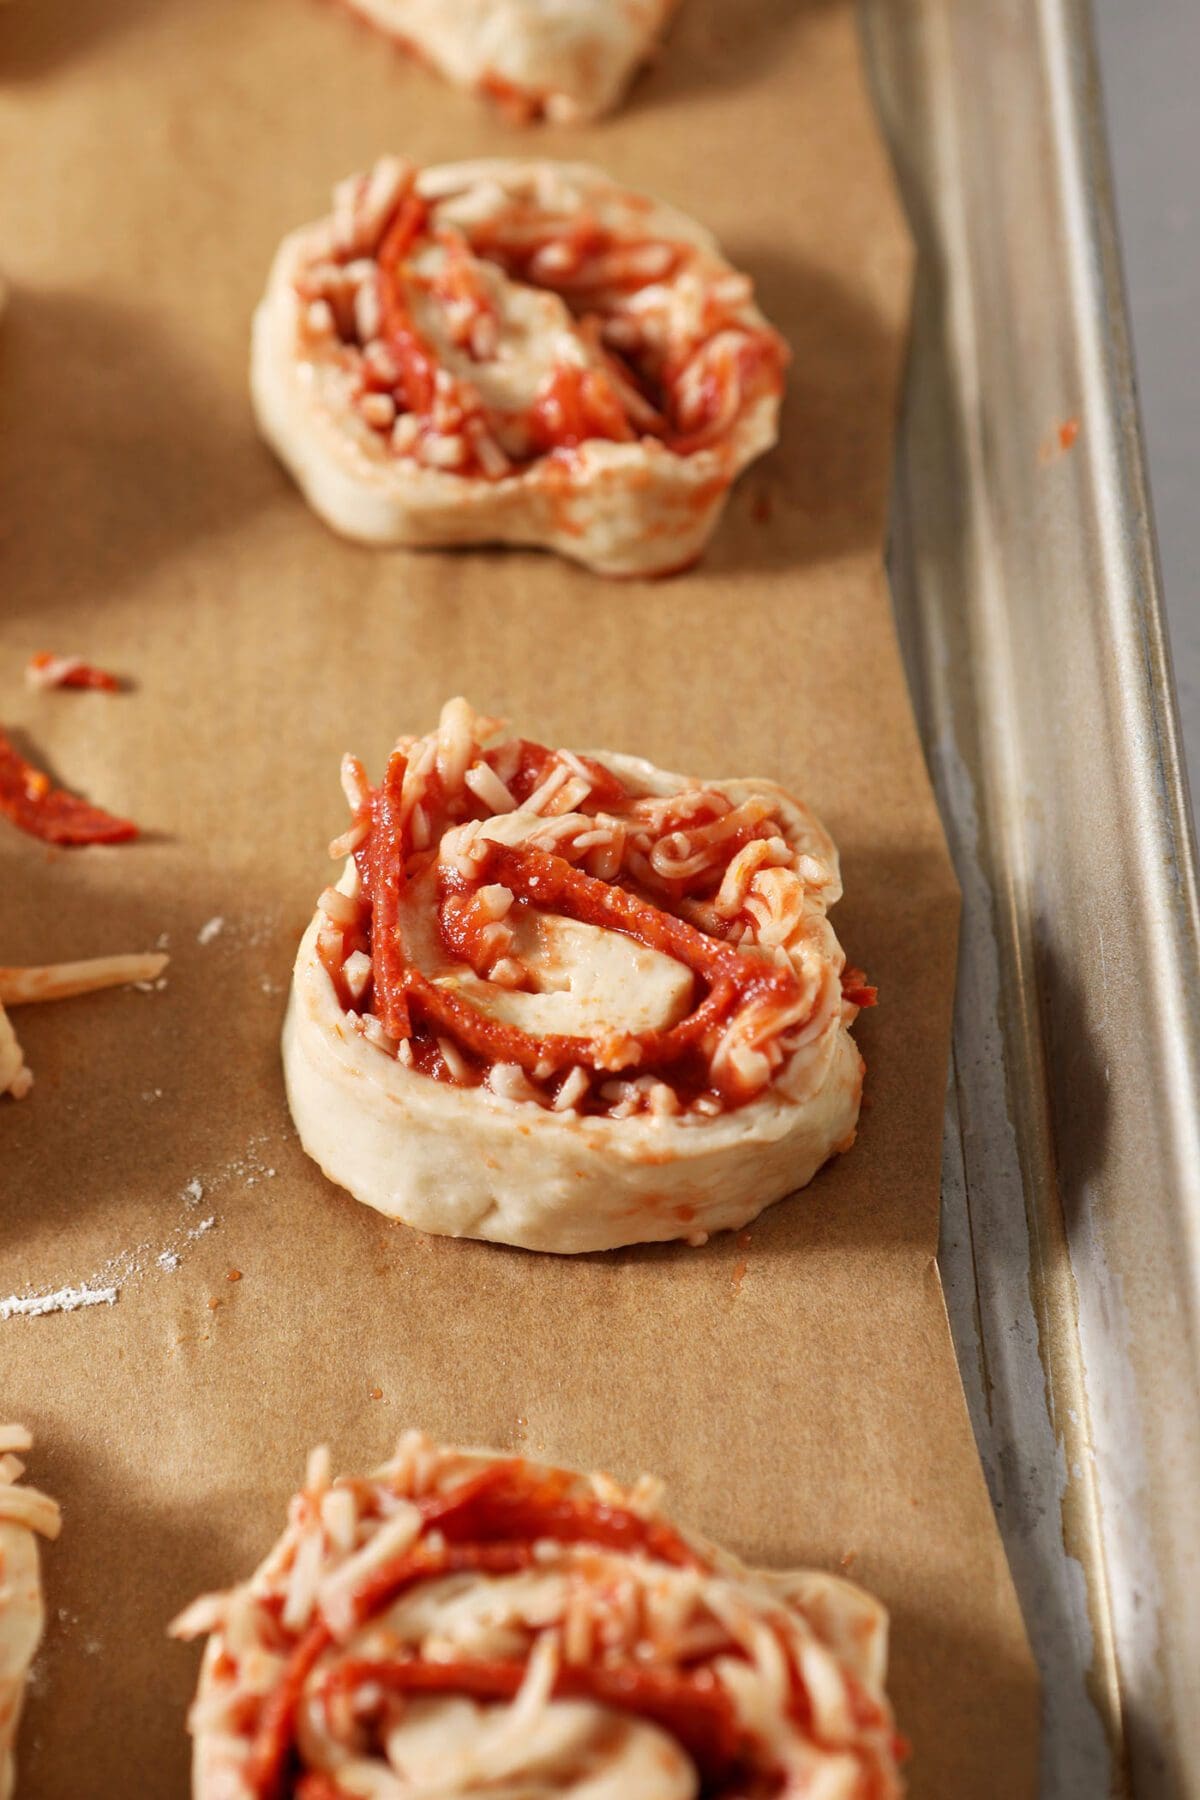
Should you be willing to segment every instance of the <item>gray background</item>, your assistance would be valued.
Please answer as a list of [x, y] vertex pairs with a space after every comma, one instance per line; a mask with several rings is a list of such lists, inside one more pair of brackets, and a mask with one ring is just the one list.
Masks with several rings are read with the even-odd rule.
[[1194, 818], [1200, 791], [1200, 220], [1200, 112], [1196, 90], [1200, 67], [1200, 0], [1094, 0], [1144, 427], [1180, 707], [1192, 787]]

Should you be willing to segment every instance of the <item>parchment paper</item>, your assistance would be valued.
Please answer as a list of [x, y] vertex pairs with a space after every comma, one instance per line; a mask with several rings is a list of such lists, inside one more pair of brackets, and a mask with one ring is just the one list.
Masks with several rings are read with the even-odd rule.
[[[185, 1792], [184, 1713], [198, 1658], [162, 1637], [168, 1617], [195, 1592], [245, 1573], [275, 1536], [310, 1443], [328, 1438], [341, 1468], [373, 1464], [403, 1425], [669, 1480], [677, 1513], [756, 1559], [850, 1568], [894, 1613], [892, 1692], [913, 1747], [912, 1792], [942, 1799], [1032, 1792], [1037, 1704], [1031, 1663], [968, 1427], [933, 1260], [957, 899], [904, 690], [880, 559], [911, 255], [860, 71], [852, 6], [831, 0], [688, 0], [668, 50], [618, 119], [588, 132], [517, 133], [320, 0], [19, 0], [0, 18], [0, 260], [14, 287], [0, 336], [0, 715], [68, 781], [143, 823], [147, 841], [125, 849], [51, 855], [0, 823], [0, 944], [7, 962], [171, 945], [169, 987], [21, 1011], [17, 1020], [38, 1079], [32, 1099], [0, 1104], [0, 1295], [111, 1281], [117, 1304], [0, 1323], [1, 1410], [36, 1430], [35, 1478], [64, 1502], [65, 1534], [46, 1554], [51, 1624], [24, 1736], [24, 1792], [44, 1800]], [[343, 822], [337, 758], [354, 747], [376, 771], [395, 733], [426, 728], [455, 691], [552, 743], [613, 746], [700, 774], [765, 773], [802, 791], [840, 840], [847, 891], [836, 927], [882, 993], [856, 1030], [870, 1070], [859, 1146], [745, 1237], [568, 1261], [411, 1235], [330, 1187], [298, 1149], [285, 1109], [276, 1047], [293, 948], [328, 873], [323, 846]], [[253, 434], [245, 383], [248, 321], [278, 235], [323, 210], [331, 182], [389, 147], [428, 161], [494, 152], [586, 156], [702, 217], [749, 270], [795, 353], [782, 444], [738, 489], [704, 567], [672, 583], [611, 585], [556, 560], [523, 554], [381, 555], [343, 545], [313, 519]], [[26, 694], [21, 665], [40, 647], [92, 655], [137, 683], [126, 697]]]

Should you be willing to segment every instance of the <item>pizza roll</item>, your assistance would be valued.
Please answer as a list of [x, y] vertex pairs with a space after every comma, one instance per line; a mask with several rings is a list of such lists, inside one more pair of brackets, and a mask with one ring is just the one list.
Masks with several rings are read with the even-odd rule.
[[389, 157], [337, 187], [332, 215], [289, 235], [279, 250], [253, 327], [252, 392], [260, 428], [321, 518], [344, 535], [370, 544], [424, 546], [504, 543], [546, 547], [614, 576], [666, 574], [699, 557], [739, 471], [775, 442], [786, 350], [754, 304], [751, 283], [725, 260], [709, 234], [676, 210], [623, 189], [592, 167], [544, 162], [490, 161], [425, 169]]
[[897, 1764], [901, 1751], [885, 1691], [887, 1620], [883, 1608], [855, 1585], [821, 1573], [755, 1571], [663, 1517], [658, 1484], [644, 1477], [632, 1487], [489, 1453], [441, 1448], [413, 1432], [371, 1477], [331, 1480], [328, 1451], [314, 1452], [282, 1538], [247, 1583], [195, 1602], [171, 1627], [180, 1638], [209, 1634], [192, 1714], [194, 1800], [419, 1800], [518, 1800], [749, 1800], [749, 1795], [840, 1800], [893, 1800], [903, 1792]]
[[585, 1252], [742, 1226], [853, 1142], [864, 1069], [847, 1027], [873, 993], [850, 971], [825, 913], [841, 892], [835, 848], [812, 814], [772, 783], [758, 780], [695, 781], [609, 751], [586, 757], [512, 737], [485, 747], [498, 728], [459, 699], [448, 703], [433, 734], [400, 740], [377, 788], [352, 756], [342, 766], [354, 820], [330, 850], [348, 857], [340, 883], [325, 890], [299, 949], [282, 1043], [288, 1096], [303, 1145], [329, 1175], [363, 1201], [424, 1231], [485, 1238], [545, 1251]]
[[30, 1449], [33, 1439], [22, 1426], [0, 1426], [0, 1800], [9, 1800], [16, 1787], [15, 1745], [28, 1673], [42, 1636], [44, 1616], [37, 1537], [57, 1538], [61, 1524], [58, 1504], [38, 1491], [18, 1484], [24, 1467], [16, 1453]]
[[636, 70], [652, 52], [679, 0], [476, 0], [348, 0], [354, 10], [421, 57], [456, 85], [488, 93], [509, 115], [522, 122], [542, 116], [566, 123], [595, 118], [615, 107]]

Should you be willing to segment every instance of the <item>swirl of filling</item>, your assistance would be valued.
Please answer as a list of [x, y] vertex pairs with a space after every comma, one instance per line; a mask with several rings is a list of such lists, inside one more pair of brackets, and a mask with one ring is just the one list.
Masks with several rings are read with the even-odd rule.
[[319, 513], [338, 530], [370, 542], [424, 544], [500, 541], [546, 545], [610, 574], [666, 573], [696, 559], [718, 518], [727, 489], [745, 464], [773, 443], [787, 350], [754, 305], [750, 281], [727, 263], [708, 234], [675, 210], [626, 191], [586, 165], [495, 161], [425, 169], [386, 157], [336, 189], [332, 216], [285, 239], [256, 320], [252, 380], [260, 425]]
[[[835, 849], [813, 817], [771, 783], [689, 781], [612, 754], [585, 756], [511, 736], [489, 745], [499, 728], [459, 698], [446, 704], [436, 732], [399, 741], [377, 787], [352, 756], [342, 766], [353, 821], [330, 851], [349, 860], [340, 884], [325, 890], [299, 957], [284, 1054], [294, 1112], [309, 1152], [358, 1196], [431, 1229], [464, 1231], [552, 1248], [592, 1248], [649, 1237], [692, 1236], [745, 1220], [802, 1182], [853, 1138], [863, 1069], [846, 1028], [875, 994], [845, 962], [825, 909], [840, 893]], [[453, 1218], [416, 1217], [397, 1194], [413, 1177], [413, 1139], [398, 1135], [435, 1090], [456, 1095], [458, 1108], [423, 1121], [438, 1131], [482, 1132], [496, 1177], [479, 1190], [493, 1201], [517, 1155], [528, 1186], [544, 1179], [549, 1214], [563, 1167], [535, 1168], [528, 1124], [511, 1140], [486, 1129], [499, 1114], [531, 1117], [539, 1134], [559, 1132], [546, 1154], [572, 1161], [573, 1221], [560, 1242], [548, 1222], [545, 1242]], [[356, 1108], [385, 1077], [371, 1055], [395, 1066], [388, 1093], [406, 1110], [386, 1118], [397, 1152], [378, 1179], [344, 1167], [347, 1151], [328, 1139], [338, 1091]], [[594, 1179], [609, 1190], [608, 1217], [584, 1230]], [[332, 1061], [355, 1035], [361, 1047], [348, 1083]], [[471, 1177], [463, 1163], [442, 1176], [443, 1193]], [[312, 1057], [325, 1057], [320, 1087], [310, 1081]]]
[[888, 1800], [903, 1793], [897, 1765], [902, 1752], [884, 1691], [887, 1615], [861, 1590], [825, 1574], [756, 1572], [670, 1524], [660, 1513], [658, 1484], [644, 1478], [631, 1489], [518, 1459], [445, 1449], [412, 1432], [373, 1476], [331, 1480], [328, 1452], [316, 1451], [282, 1539], [247, 1584], [197, 1601], [171, 1627], [177, 1637], [209, 1636], [190, 1728], [194, 1736], [193, 1793], [197, 1800], [461, 1800], [476, 1795], [505, 1800], [771, 1800], [819, 1794], [823, 1800]]
[[873, 996], [853, 971], [847, 981], [822, 906], [835, 882], [829, 861], [797, 841], [766, 783], [742, 800], [724, 784], [689, 783], [679, 793], [641, 795], [601, 761], [515, 738], [484, 748], [497, 727], [459, 699], [446, 704], [436, 733], [399, 742], [376, 789], [352, 756], [343, 767], [354, 819], [331, 853], [353, 855], [355, 878], [322, 896], [319, 955], [346, 1006], [377, 1045], [426, 1076], [467, 1088], [487, 1084], [507, 1098], [555, 1110], [623, 1117], [639, 1111], [714, 1113], [746, 1104], [833, 1022], [847, 1022]]

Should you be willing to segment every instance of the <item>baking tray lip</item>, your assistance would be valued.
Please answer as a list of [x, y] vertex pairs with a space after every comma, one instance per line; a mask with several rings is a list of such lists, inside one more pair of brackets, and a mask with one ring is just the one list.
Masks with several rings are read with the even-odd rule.
[[[1135, 347], [1131, 328], [1092, 0], [1042, 0], [1047, 14], [1058, 16], [1060, 39], [1074, 48], [1072, 80], [1080, 162], [1072, 180], [1086, 220], [1085, 254], [1078, 259], [1080, 276], [1091, 281], [1092, 317], [1103, 337], [1124, 479], [1120, 531], [1127, 548], [1122, 574], [1129, 610], [1141, 623], [1147, 659], [1148, 702], [1159, 761], [1142, 775], [1148, 791], [1161, 781], [1163, 840], [1177, 874], [1179, 944], [1176, 949], [1181, 968], [1192, 966], [1200, 993], [1200, 905], [1196, 826], [1179, 717], [1177, 693], [1163, 595], [1163, 584], [1138, 391]], [[1197, 1040], [1200, 1044], [1200, 1017], [1193, 1011]], [[1199, 1092], [1194, 1105], [1200, 1114]]]
[[1187, 1672], [1200, 1665], [1200, 1621], [1186, 1605], [1200, 1559], [1200, 1430], [1192, 1400], [1200, 1377], [1200, 931], [1195, 838], [1172, 679], [1089, 0], [860, 1], [867, 46], [919, 254], [914, 332], [898, 454], [891, 565], [901, 639], [929, 764], [965, 897], [953, 1074], [945, 1143], [941, 1269], [972, 1421], [1043, 1681], [1043, 1791], [1061, 1800], [1174, 1791], [1200, 1796], [1200, 1721]]
[[[1063, 204], [1071, 243], [1072, 323], [1079, 337], [1079, 359], [1091, 392], [1106, 392], [1109, 403], [1100, 420], [1103, 439], [1090, 464], [1104, 540], [1101, 551], [1109, 616], [1123, 615], [1137, 647], [1136, 679], [1110, 683], [1122, 727], [1123, 766], [1118, 771], [1132, 825], [1141, 839], [1139, 921], [1155, 971], [1163, 1079], [1157, 1097], [1160, 1125], [1168, 1125], [1176, 1180], [1172, 1197], [1200, 1231], [1200, 893], [1196, 831], [1179, 716], [1136, 375], [1093, 11], [1091, 0], [1039, 0], [1044, 54], [1060, 103], [1055, 109]], [[1194, 1313], [1200, 1317], [1200, 1236], [1191, 1236], [1191, 1278]]]

